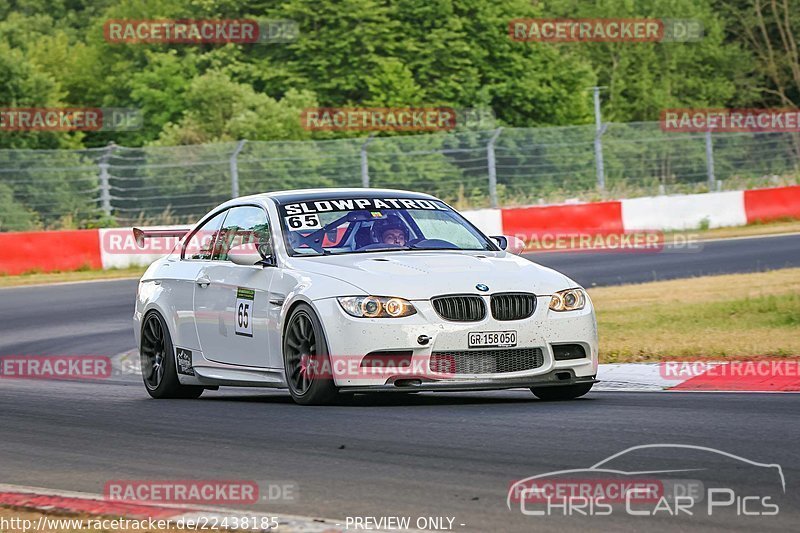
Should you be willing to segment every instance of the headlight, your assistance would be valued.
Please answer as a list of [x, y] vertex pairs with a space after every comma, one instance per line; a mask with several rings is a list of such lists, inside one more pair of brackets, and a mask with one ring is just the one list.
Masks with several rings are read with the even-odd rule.
[[390, 297], [364, 296], [352, 297], [341, 297], [337, 298], [340, 305], [349, 315], [360, 318], [398, 318], [412, 315], [417, 312], [413, 305], [406, 300], [400, 298]]
[[577, 288], [572, 289], [568, 289], [556, 292], [551, 297], [549, 308], [555, 311], [573, 311], [583, 309], [586, 303], [586, 296], [583, 289]]

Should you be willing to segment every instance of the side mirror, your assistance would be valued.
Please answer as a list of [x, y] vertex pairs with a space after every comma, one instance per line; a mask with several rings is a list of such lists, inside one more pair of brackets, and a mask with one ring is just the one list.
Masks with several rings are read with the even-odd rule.
[[491, 238], [496, 242], [501, 249], [517, 255], [523, 252], [525, 248], [525, 244], [523, 240], [515, 236], [492, 236]]
[[227, 256], [229, 260], [235, 264], [245, 266], [254, 266], [258, 265], [265, 266], [274, 266], [275, 262], [268, 244], [257, 245], [251, 244], [242, 244], [231, 248], [228, 252]]

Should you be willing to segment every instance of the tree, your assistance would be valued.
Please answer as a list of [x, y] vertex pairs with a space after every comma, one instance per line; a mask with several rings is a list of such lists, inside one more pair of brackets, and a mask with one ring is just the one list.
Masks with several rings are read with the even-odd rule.
[[300, 117], [303, 108], [317, 106], [314, 94], [308, 91], [289, 90], [280, 101], [265, 94], [256, 92], [252, 87], [234, 81], [220, 71], [210, 71], [192, 80], [185, 95], [186, 110], [179, 122], [167, 124], [156, 144], [165, 145], [194, 144], [231, 141], [241, 139], [257, 140], [298, 139], [310, 138], [310, 133], [301, 127]]
[[599, 85], [605, 86], [603, 111], [605, 120], [621, 122], [658, 120], [662, 109], [682, 107], [725, 107], [749, 98], [749, 83], [745, 74], [752, 68], [747, 52], [737, 43], [725, 39], [725, 26], [727, 22], [714, 7], [712, 0], [644, 0], [633, 3], [626, 0], [607, 0], [601, 3], [588, 3], [571, 0], [557, 0], [549, 5], [549, 17], [590, 18], [609, 18], [690, 19], [702, 22], [704, 33], [700, 40], [689, 42], [606, 42], [564, 43], [556, 46], [573, 48], [592, 63]]
[[764, 107], [773, 106], [796, 108], [800, 106], [800, 54], [797, 41], [800, 34], [800, 3], [796, 0], [741, 0], [737, 2], [718, 2], [719, 9], [726, 14], [731, 23], [730, 28], [731, 36], [745, 48], [749, 49], [756, 60], [754, 66], [758, 79], [756, 90], [763, 95]]

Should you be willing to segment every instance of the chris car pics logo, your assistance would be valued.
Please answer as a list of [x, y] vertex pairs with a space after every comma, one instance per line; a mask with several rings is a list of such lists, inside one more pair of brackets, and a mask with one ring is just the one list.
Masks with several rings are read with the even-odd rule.
[[513, 481], [508, 489], [507, 504], [509, 509], [517, 509], [525, 516], [601, 516], [620, 515], [654, 517], [699, 517], [741, 516], [766, 517], [779, 514], [786, 494], [786, 485], [782, 467], [778, 464], [759, 462], [715, 448], [683, 444], [648, 444], [631, 447], [610, 456], [589, 467], [548, 472]]

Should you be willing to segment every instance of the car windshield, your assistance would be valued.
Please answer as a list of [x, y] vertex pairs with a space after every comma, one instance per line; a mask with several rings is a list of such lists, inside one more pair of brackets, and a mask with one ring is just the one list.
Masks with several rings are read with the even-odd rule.
[[456, 212], [440, 200], [384, 198], [360, 198], [355, 197], [304, 201], [279, 205], [279, 211], [289, 255], [319, 255], [408, 250], [497, 250], [496, 246]]

